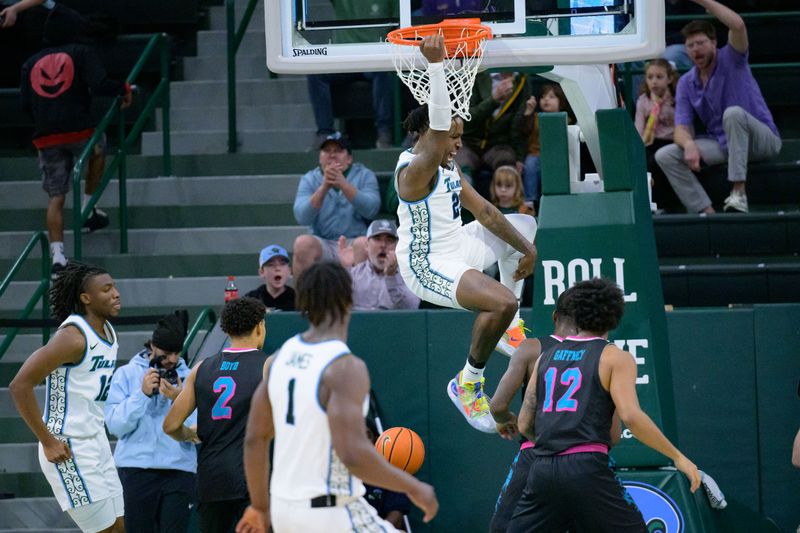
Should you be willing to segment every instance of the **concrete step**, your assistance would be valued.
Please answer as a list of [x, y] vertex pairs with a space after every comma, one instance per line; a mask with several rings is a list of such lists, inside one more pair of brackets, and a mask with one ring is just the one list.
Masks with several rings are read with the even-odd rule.
[[[315, 125], [312, 107], [308, 104], [286, 104], [271, 106], [237, 106], [237, 129], [242, 130], [253, 130], [266, 129], [278, 125], [276, 118], [280, 118], [280, 129], [306, 129], [311, 125]], [[172, 130], [181, 131], [193, 130], [210, 131], [227, 131], [228, 123], [228, 109], [226, 105], [221, 107], [173, 108], [170, 113], [170, 126]], [[156, 126], [158, 131], [162, 131], [162, 113], [158, 111]]]
[[[224, 6], [210, 6], [209, 11], [210, 29], [215, 30], [226, 30], [226, 11]], [[265, 14], [263, 1], [257, 4], [248, 27], [249, 30], [264, 30], [265, 24]], [[235, 19], [237, 26], [243, 15], [246, 3], [237, 0], [235, 12]]]
[[[227, 47], [227, 30], [208, 30], [197, 32], [197, 56], [204, 56], [216, 55], [226, 51]], [[259, 29], [248, 28], [245, 33], [238, 50], [237, 54], [252, 55], [265, 54], [266, 49], [265, 32], [263, 27]]]
[[[132, 207], [149, 206], [200, 206], [263, 205], [293, 203], [295, 197], [300, 176], [295, 174], [281, 174], [263, 175], [241, 176], [216, 176], [184, 178], [180, 177], [162, 177], [155, 179], [130, 179], [126, 180], [127, 205]], [[0, 185], [0, 210], [41, 209], [46, 205], [46, 195], [39, 183], [31, 181], [2, 181]], [[118, 182], [115, 180], [110, 182], [103, 194], [101, 206], [110, 207], [119, 207], [119, 195]], [[66, 199], [66, 207], [71, 208], [73, 195], [69, 194]]]
[[[308, 93], [305, 79], [297, 77], [266, 80], [249, 80], [241, 78], [237, 80], [237, 104], [242, 106], [253, 105], [308, 104]], [[170, 90], [172, 109], [183, 107], [208, 107], [212, 106], [223, 107], [227, 105], [227, 80], [204, 80], [202, 81], [182, 81], [170, 83]]]
[[0, 444], [0, 472], [7, 473], [24, 473], [40, 471], [38, 459], [38, 444], [33, 442], [28, 443], [10, 443]]
[[[177, 308], [185, 306], [215, 306], [220, 304], [227, 280], [225, 276], [177, 278], [142, 278], [114, 279], [121, 296], [122, 305], [134, 307], [155, 306]], [[0, 310], [21, 310], [25, 305], [38, 284], [34, 282], [16, 282], [11, 284], [0, 300]], [[242, 287], [257, 287], [260, 283], [258, 276], [244, 276], [237, 279]]]
[[[209, 55], [184, 58], [184, 80], [188, 81], [205, 80], [227, 80], [227, 55]], [[236, 63], [236, 79], [270, 79], [266, 63], [266, 55], [262, 54], [246, 55], [237, 54]]]
[[[116, 277], [124, 278], [131, 277], [145, 278], [175, 277], [194, 277], [240, 275], [256, 273], [259, 249], [247, 250], [247, 253], [202, 255], [159, 255], [156, 262], [152, 256], [143, 256], [132, 254], [118, 254], [99, 257], [91, 256], [83, 257], [86, 262], [100, 264]], [[15, 277], [15, 281], [35, 281], [41, 279], [41, 264], [39, 258], [29, 258]], [[0, 259], [0, 272], [8, 272], [13, 264], [13, 259]], [[248, 291], [256, 287], [240, 287], [240, 290]], [[265, 242], [261, 247], [272, 243]], [[49, 268], [50, 260], [46, 259]]]
[[[308, 233], [308, 228], [299, 226], [281, 226], [275, 227], [201, 228], [171, 229], [134, 229], [129, 231], [129, 253], [137, 255], [156, 257], [163, 255], [195, 255], [241, 253], [246, 250], [256, 253], [267, 243], [275, 243], [290, 249], [297, 235]], [[106, 231], [88, 235], [82, 240], [85, 256], [103, 256], [119, 253], [119, 233]], [[13, 259], [18, 255], [30, 238], [30, 232], [0, 232], [0, 258]], [[65, 231], [66, 254], [68, 258], [72, 252], [72, 231]]]
[[[319, 151], [305, 151], [300, 147], [293, 147], [292, 152], [263, 154], [247, 153], [230, 153], [173, 155], [172, 160], [172, 175], [185, 177], [202, 176], [206, 177], [236, 175], [263, 175], [266, 170], [275, 174], [295, 174], [299, 176], [319, 164]], [[41, 175], [36, 156], [20, 156], [16, 157], [0, 157], [0, 183], [7, 181], [32, 181], [40, 183]], [[382, 149], [354, 150], [353, 156], [355, 161], [362, 163], [376, 172], [393, 173], [401, 148]], [[150, 155], [130, 155], [127, 159], [128, 176], [139, 178], [152, 178], [164, 175], [162, 157]]]
[[[163, 206], [142, 206], [130, 207], [128, 211], [128, 227], [140, 229], [149, 228], [190, 228], [232, 226], [276, 226], [291, 225], [295, 223], [292, 203], [288, 202], [281, 204], [267, 204], [262, 207], [255, 207], [251, 205], [230, 205], [210, 206], [194, 205], [161, 207]], [[16, 231], [27, 230], [33, 232], [43, 228], [45, 213], [44, 208], [24, 210], [13, 210], [13, 216], [0, 218], [0, 231]], [[107, 208], [101, 204], [102, 209], [109, 216], [110, 224], [103, 232], [118, 230], [120, 221], [120, 210], [116, 208]], [[68, 209], [64, 211], [66, 224], [71, 227], [72, 210]]]
[[[311, 126], [305, 129], [277, 130], [245, 130], [239, 129], [237, 139], [238, 151], [244, 153], [261, 153], [284, 152], [292, 150], [310, 150], [316, 128]], [[211, 131], [173, 131], [170, 136], [171, 140], [171, 150], [173, 154], [220, 154], [228, 151], [228, 135], [227, 130]], [[162, 132], [146, 132], [142, 134], [141, 151], [143, 155], [158, 155], [163, 153]]]
[[0, 530], [4, 533], [79, 533], [80, 530], [68, 514], [62, 511], [57, 501], [52, 497], [26, 498], [19, 498], [0, 500]]
[[[0, 390], [0, 419], [13, 418], [19, 417], [18, 413], [12, 399], [8, 388], [3, 386]], [[40, 406], [44, 406], [45, 394], [45, 386], [38, 386], [34, 388], [34, 392], [36, 399]], [[3, 359], [4, 362], [9, 354], [6, 354]]]

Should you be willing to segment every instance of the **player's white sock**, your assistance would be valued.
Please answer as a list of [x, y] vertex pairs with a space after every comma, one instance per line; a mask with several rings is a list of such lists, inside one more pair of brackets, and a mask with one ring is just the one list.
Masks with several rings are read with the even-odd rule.
[[467, 361], [463, 370], [460, 375], [460, 384], [471, 382], [479, 382], [483, 376], [484, 368], [477, 368], [473, 366]]
[[56, 241], [50, 243], [50, 249], [53, 263], [58, 263], [66, 266], [67, 260], [64, 253], [64, 243]]

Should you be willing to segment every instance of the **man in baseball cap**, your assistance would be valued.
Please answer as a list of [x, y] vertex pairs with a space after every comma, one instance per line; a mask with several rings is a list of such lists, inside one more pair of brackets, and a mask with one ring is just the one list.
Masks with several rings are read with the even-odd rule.
[[259, 256], [259, 277], [265, 282], [261, 286], [245, 295], [262, 301], [269, 310], [293, 311], [295, 307], [295, 291], [286, 284], [290, 276], [290, 260], [286, 249], [276, 244], [271, 244], [262, 249]]
[[[319, 139], [319, 165], [301, 177], [293, 207], [293, 211], [298, 224], [309, 227], [311, 233], [298, 236], [293, 243], [293, 274], [296, 280], [307, 267], [319, 260], [340, 261], [346, 266], [366, 260], [366, 240], [364, 236], [370, 220], [376, 217], [380, 209], [381, 201], [378, 183], [374, 172], [360, 163], [354, 162], [348, 139], [337, 132]], [[339, 240], [343, 238], [347, 247], [354, 257], [349, 262], [341, 261]]]
[[398, 241], [397, 228], [393, 221], [380, 219], [372, 222], [367, 229], [367, 260], [357, 264], [349, 270], [353, 281], [353, 309], [358, 310], [403, 309], [416, 309], [421, 301], [407, 288], [398, 270], [395, 249]]

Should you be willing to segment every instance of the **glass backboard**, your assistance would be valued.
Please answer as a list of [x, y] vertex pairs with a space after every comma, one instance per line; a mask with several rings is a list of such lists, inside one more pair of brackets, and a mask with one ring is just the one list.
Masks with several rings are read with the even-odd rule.
[[[394, 70], [390, 44], [385, 39], [387, 33], [395, 28], [439, 22], [447, 18], [478, 18], [492, 29], [494, 37], [487, 45], [482, 68], [527, 66], [612, 63], [656, 57], [664, 47], [664, 6], [661, 0], [265, 0], [265, 24], [268, 69], [278, 73], [306, 73], [388, 71]], [[416, 53], [412, 47], [408, 53]]]

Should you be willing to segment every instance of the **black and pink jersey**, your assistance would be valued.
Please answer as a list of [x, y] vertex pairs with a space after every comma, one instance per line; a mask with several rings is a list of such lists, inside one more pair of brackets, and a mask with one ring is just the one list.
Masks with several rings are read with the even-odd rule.
[[599, 374], [599, 363], [601, 354], [610, 341], [602, 338], [567, 337], [563, 342], [554, 344], [540, 356], [536, 383], [537, 409], [535, 416], [535, 427], [536, 443], [534, 451], [537, 455], [556, 455], [581, 445], [598, 445], [608, 447], [610, 443], [610, 429], [615, 407], [609, 392], [602, 387]]

